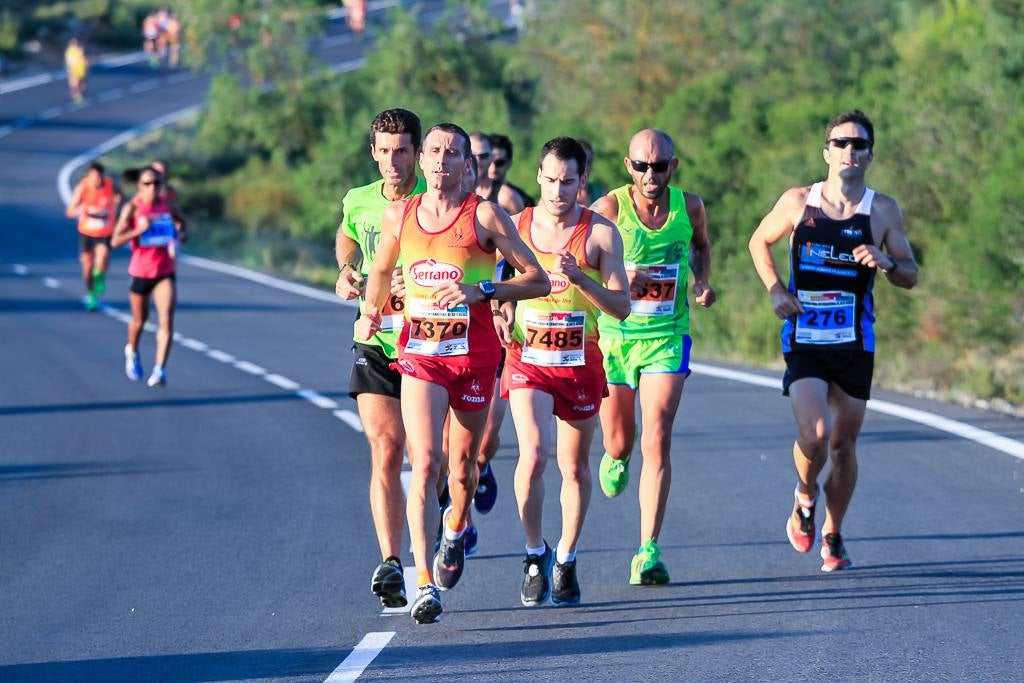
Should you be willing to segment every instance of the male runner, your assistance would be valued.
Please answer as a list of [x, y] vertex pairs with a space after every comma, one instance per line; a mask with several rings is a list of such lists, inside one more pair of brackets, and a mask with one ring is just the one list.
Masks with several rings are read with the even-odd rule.
[[65, 51], [64, 57], [70, 96], [75, 104], [82, 104], [87, 88], [87, 80], [89, 65], [83, 46], [77, 38], [71, 37]]
[[[876, 193], [865, 185], [865, 176], [873, 159], [874, 129], [871, 120], [860, 110], [844, 111], [827, 124], [823, 156], [829, 170], [826, 181], [787, 190], [760, 224], [748, 244], [757, 272], [770, 294], [775, 314], [783, 320], [782, 347], [787, 368], [783, 380], [783, 393], [790, 397], [798, 431], [792, 450], [798, 477], [794, 505], [786, 526], [787, 537], [797, 552], [810, 552], [816, 540], [815, 511], [820, 492], [817, 479], [829, 459], [832, 465], [824, 483], [826, 510], [821, 551], [823, 571], [843, 570], [853, 566], [842, 540], [841, 525], [854, 492], [858, 471], [855, 448], [870, 392], [874, 353], [874, 317], [873, 288], [876, 270], [882, 271], [893, 285], [908, 289], [916, 285], [918, 268], [904, 229], [901, 208], [892, 197]], [[770, 247], [784, 238], [789, 241], [791, 272], [788, 288], [782, 284]]]
[[488, 136], [491, 144], [491, 162], [488, 172], [492, 185], [502, 206], [512, 215], [519, 213], [523, 208], [534, 206], [535, 202], [524, 190], [507, 181], [507, 176], [513, 160], [513, 147], [510, 139], [505, 135], [498, 133], [493, 133]]
[[[365, 309], [356, 326], [356, 339], [367, 339], [381, 329], [393, 269], [401, 256], [406, 296], [398, 365], [402, 378], [401, 403], [412, 472], [407, 511], [420, 588], [411, 615], [419, 623], [436, 623], [443, 612], [438, 590], [455, 587], [465, 564], [464, 535], [478, 471], [475, 461], [501, 351], [488, 302], [495, 298], [512, 301], [546, 295], [551, 287], [546, 276], [501, 208], [463, 189], [462, 182], [471, 153], [468, 133], [453, 123], [434, 125], [425, 137], [419, 161], [427, 181], [426, 193], [390, 205], [384, 212], [381, 242], [367, 281]], [[445, 514], [443, 540], [431, 567], [427, 553], [437, 528], [437, 508], [430, 499], [440, 466], [445, 419], [448, 414], [448, 480], [451, 503]], [[506, 282], [492, 283], [496, 249], [522, 274]]]
[[91, 311], [98, 309], [99, 299], [105, 291], [105, 274], [109, 265], [110, 245], [122, 196], [110, 177], [106, 177], [104, 166], [95, 160], [89, 166], [86, 176], [77, 184], [66, 212], [67, 217], [78, 219], [80, 258], [83, 281], [87, 291], [86, 308]]
[[647, 129], [634, 134], [624, 163], [633, 183], [613, 190], [593, 205], [595, 211], [616, 222], [624, 243], [626, 267], [631, 281], [632, 314], [622, 323], [604, 315], [599, 319], [600, 341], [611, 395], [600, 410], [605, 452], [599, 468], [599, 481], [606, 496], [615, 497], [623, 491], [629, 479], [628, 467], [636, 433], [635, 402], [638, 392], [642, 416], [640, 445], [643, 458], [639, 488], [641, 545], [632, 560], [629, 583], [633, 585], [665, 584], [670, 580], [657, 541], [662, 528], [671, 480], [671, 441], [672, 427], [689, 370], [689, 311], [686, 293], [689, 265], [693, 264], [695, 302], [709, 308], [717, 297], [708, 283], [711, 270], [711, 248], [702, 198], [668, 184], [678, 165], [672, 139], [662, 131]]
[[[398, 336], [402, 326], [402, 298], [392, 295], [387, 301], [380, 331], [367, 340], [354, 342], [354, 361], [348, 391], [355, 400], [371, 450], [370, 505], [382, 560], [371, 576], [371, 590], [386, 608], [407, 605], [400, 554], [404, 518], [405, 499], [400, 480], [406, 434], [401, 421], [400, 374], [389, 366], [397, 357]], [[404, 109], [389, 109], [379, 113], [370, 124], [371, 155], [377, 163], [381, 179], [367, 185], [349, 190], [343, 200], [342, 219], [336, 235], [336, 256], [340, 272], [336, 286], [336, 294], [347, 301], [362, 296], [364, 279], [374, 261], [380, 240], [382, 215], [390, 202], [424, 192], [427, 184], [416, 175], [416, 156], [421, 142], [421, 125], [417, 115]]]
[[[580, 144], [570, 137], [557, 137], [542, 146], [537, 178], [542, 193], [538, 207], [526, 209], [516, 217], [520, 234], [550, 276], [552, 291], [545, 297], [520, 302], [516, 308], [512, 343], [502, 380], [503, 393], [509, 396], [520, 452], [515, 475], [515, 491], [527, 540], [521, 603], [534, 607], [550, 598], [555, 605], [577, 605], [582, 597], [577, 575], [576, 549], [592, 490], [588, 455], [600, 405], [607, 389], [598, 338], [598, 311], [622, 322], [630, 313], [629, 285], [623, 262], [623, 244], [614, 224], [575, 202], [579, 187], [585, 183], [586, 153]], [[561, 495], [562, 533], [554, 553], [542, 536], [543, 475], [551, 449], [551, 414], [556, 417], [557, 461], [562, 477]]]

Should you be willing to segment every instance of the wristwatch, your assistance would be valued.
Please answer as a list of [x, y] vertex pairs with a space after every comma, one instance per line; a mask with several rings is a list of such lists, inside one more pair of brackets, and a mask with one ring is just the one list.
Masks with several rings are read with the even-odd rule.
[[481, 292], [483, 293], [485, 301], [489, 301], [495, 296], [495, 284], [490, 280], [481, 280], [477, 285]]
[[890, 257], [890, 260], [892, 260], [892, 265], [889, 269], [881, 268], [882, 272], [886, 274], [890, 274], [895, 271], [898, 267], [898, 262]]

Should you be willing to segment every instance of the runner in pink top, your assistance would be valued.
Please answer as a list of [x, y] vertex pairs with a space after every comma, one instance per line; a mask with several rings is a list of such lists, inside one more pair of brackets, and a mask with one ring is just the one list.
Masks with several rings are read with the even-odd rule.
[[125, 371], [130, 380], [141, 381], [143, 372], [138, 353], [139, 340], [148, 316], [151, 297], [157, 309], [159, 324], [155, 365], [147, 382], [150, 387], [166, 385], [165, 367], [173, 336], [173, 318], [176, 299], [175, 278], [175, 261], [169, 246], [176, 240], [186, 242], [185, 221], [174, 204], [169, 203], [161, 191], [163, 177], [153, 167], [146, 167], [140, 172], [138, 193], [121, 211], [111, 242], [113, 249], [130, 242], [132, 253], [128, 271], [131, 276], [130, 297], [133, 319], [129, 326], [128, 343], [125, 348]]

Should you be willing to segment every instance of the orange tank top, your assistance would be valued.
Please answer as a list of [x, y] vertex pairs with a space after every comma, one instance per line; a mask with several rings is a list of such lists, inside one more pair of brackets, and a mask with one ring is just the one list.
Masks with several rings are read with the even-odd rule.
[[437, 359], [451, 365], [464, 367], [497, 365], [500, 361], [501, 347], [493, 324], [490, 304], [485, 301], [442, 309], [433, 302], [433, 289], [450, 281], [473, 285], [494, 275], [495, 260], [494, 251], [486, 249], [478, 242], [475, 228], [477, 207], [480, 199], [475, 193], [467, 193], [456, 217], [448, 227], [436, 232], [429, 232], [420, 225], [417, 214], [423, 195], [416, 195], [407, 201], [400, 234], [400, 252], [406, 290], [405, 311], [405, 324], [399, 339], [400, 357], [407, 355]]
[[81, 195], [82, 210], [79, 218], [78, 227], [79, 232], [90, 237], [104, 237], [112, 235], [115, 222], [115, 213], [113, 183], [110, 178], [104, 178], [102, 185], [97, 188], [85, 179], [81, 181], [82, 190]]

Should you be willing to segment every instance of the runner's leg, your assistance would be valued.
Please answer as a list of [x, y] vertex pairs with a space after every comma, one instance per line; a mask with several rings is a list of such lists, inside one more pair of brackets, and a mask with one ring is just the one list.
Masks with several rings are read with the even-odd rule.
[[569, 421], [557, 420], [557, 459], [562, 478], [560, 498], [562, 517], [562, 535], [556, 548], [561, 557], [575, 552], [591, 497], [592, 481], [589, 463], [589, 452], [597, 422], [597, 415], [583, 420]]
[[822, 534], [841, 533], [841, 526], [853, 494], [858, 476], [858, 464], [855, 451], [856, 441], [862, 425], [866, 408], [866, 401], [849, 396], [833, 383], [828, 389], [828, 401], [831, 409], [832, 427], [829, 440], [830, 462], [830, 469], [824, 484], [826, 499], [826, 517], [822, 529]]
[[795, 381], [790, 385], [789, 392], [798, 430], [798, 435], [793, 447], [793, 456], [798, 478], [798, 490], [808, 500], [815, 498], [817, 489], [816, 483], [827, 459], [831, 425], [828, 402], [829, 388], [824, 380], [812, 377], [806, 377]]
[[606, 453], [614, 459], [619, 460], [628, 458], [631, 454], [636, 434], [635, 400], [636, 390], [626, 385], [608, 385], [610, 395], [603, 400], [600, 410], [600, 420], [603, 436], [603, 446]]
[[133, 319], [128, 326], [128, 343], [134, 353], [138, 353], [141, 335], [149, 313], [149, 295], [138, 294], [134, 292], [130, 292], [130, 305], [132, 312]]
[[550, 394], [534, 389], [514, 389], [509, 392], [509, 401], [519, 445], [519, 456], [514, 477], [514, 487], [528, 547], [537, 548], [543, 546], [542, 515], [544, 492], [543, 476], [552, 442], [551, 425], [554, 400]]
[[94, 245], [94, 249], [80, 251], [80, 260], [82, 271], [82, 277], [87, 293], [91, 293], [93, 289], [93, 279], [92, 272], [97, 260], [93, 251], [99, 247]]
[[157, 312], [159, 325], [157, 335], [156, 366], [165, 366], [169, 355], [173, 334], [174, 313], [176, 301], [176, 291], [174, 278], [167, 278], [157, 283], [152, 292], [153, 299]]
[[641, 450], [643, 457], [639, 488], [639, 497], [641, 512], [640, 539], [641, 545], [649, 539], [657, 540], [662, 527], [671, 481], [671, 439], [673, 423], [679, 406], [686, 378], [685, 374], [654, 373], [640, 375], [639, 392], [642, 419]]
[[401, 542], [404, 521], [405, 497], [400, 480], [405, 440], [405, 433], [401, 417], [401, 405], [398, 399], [379, 394], [359, 393], [356, 399], [359, 414], [371, 451], [371, 474], [369, 490], [371, 512], [382, 559], [401, 556]]

